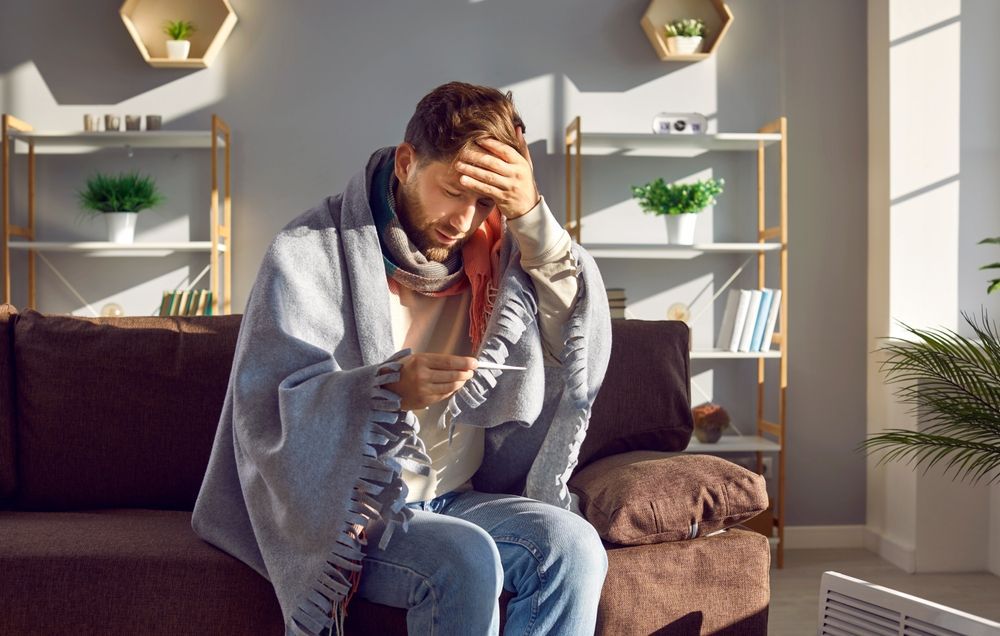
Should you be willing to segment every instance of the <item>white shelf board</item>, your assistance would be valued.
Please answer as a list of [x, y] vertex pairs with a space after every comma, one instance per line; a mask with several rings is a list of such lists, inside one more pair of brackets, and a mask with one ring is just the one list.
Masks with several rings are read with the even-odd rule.
[[749, 243], [697, 243], [689, 245], [669, 244], [636, 244], [596, 243], [588, 242], [582, 245], [594, 258], [621, 259], [641, 258], [646, 259], [687, 259], [696, 257], [706, 252], [721, 253], [750, 253], [774, 251], [778, 251], [782, 248], [780, 243], [761, 243], [757, 242]]
[[732, 352], [727, 350], [717, 349], [696, 349], [689, 352], [690, 359], [733, 359], [748, 358], [752, 359], [763, 358], [781, 358], [781, 350], [774, 350], [750, 352]]
[[740, 435], [724, 435], [715, 443], [707, 444], [699, 442], [693, 435], [684, 453], [736, 453], [761, 451], [766, 452], [777, 452], [781, 450], [780, 445], [772, 440], [760, 436]]
[[[12, 139], [26, 142], [34, 141], [36, 154], [75, 154], [91, 152], [101, 148], [117, 147], [179, 149], [211, 149], [212, 132], [208, 130], [155, 130], [153, 131], [104, 131], [92, 132], [70, 131], [11, 131]], [[19, 154], [27, 154], [29, 148], [24, 144], [15, 144], [15, 151]], [[226, 139], [220, 135], [218, 139], [218, 148], [224, 148]]]
[[[581, 135], [581, 154], [592, 155], [609, 155], [622, 154], [630, 156], [696, 156], [709, 151], [753, 151], [762, 145], [766, 147], [781, 140], [781, 133], [721, 133], [694, 135], [686, 135], [647, 133], [605, 133], [584, 131]], [[575, 155], [575, 147], [571, 146], [568, 151]]]
[[[177, 242], [139, 242], [128, 244], [123, 244], [108, 242], [75, 242], [21, 241], [10, 241], [8, 245], [11, 249], [30, 250], [49, 252], [82, 252], [92, 256], [119, 257], [161, 256], [175, 252], [211, 252], [212, 246], [211, 241]], [[225, 244], [219, 243], [218, 248], [219, 252], [224, 252], [226, 248]]]

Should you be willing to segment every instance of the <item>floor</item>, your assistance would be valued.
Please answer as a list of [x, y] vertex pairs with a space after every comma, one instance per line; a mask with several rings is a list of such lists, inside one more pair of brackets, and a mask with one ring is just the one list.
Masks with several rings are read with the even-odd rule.
[[776, 636], [815, 634], [817, 628], [820, 579], [823, 571], [834, 571], [894, 589], [996, 621], [1000, 621], [1000, 578], [987, 572], [955, 574], [908, 574], [864, 549], [814, 549], [810, 550], [787, 550], [784, 556], [784, 568], [771, 568], [771, 598], [768, 635]]

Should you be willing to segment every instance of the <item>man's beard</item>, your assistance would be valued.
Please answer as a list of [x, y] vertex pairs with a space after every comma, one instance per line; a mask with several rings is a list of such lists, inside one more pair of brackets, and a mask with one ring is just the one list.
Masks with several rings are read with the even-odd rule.
[[422, 254], [430, 261], [443, 262], [447, 261], [456, 251], [460, 250], [469, 237], [468, 235], [459, 239], [454, 245], [448, 246], [442, 245], [433, 238], [437, 233], [432, 221], [419, 226], [412, 223], [412, 219], [417, 217], [424, 218], [423, 209], [416, 194], [408, 191], [408, 186], [404, 183], [400, 182], [396, 193], [397, 217], [407, 236]]

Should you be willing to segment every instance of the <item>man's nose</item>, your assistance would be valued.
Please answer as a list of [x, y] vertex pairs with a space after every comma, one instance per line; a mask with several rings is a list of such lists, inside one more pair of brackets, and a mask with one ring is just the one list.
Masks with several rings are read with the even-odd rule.
[[469, 231], [477, 210], [477, 205], [475, 201], [465, 204], [450, 217], [450, 226], [455, 229], [456, 233], [465, 233]]

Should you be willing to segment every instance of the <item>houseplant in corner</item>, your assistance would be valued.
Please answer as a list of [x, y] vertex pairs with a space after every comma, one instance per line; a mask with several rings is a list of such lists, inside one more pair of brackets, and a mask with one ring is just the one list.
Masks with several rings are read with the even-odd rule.
[[[971, 478], [974, 484], [990, 475], [989, 483], [1000, 481], [1000, 330], [988, 321], [987, 310], [982, 308], [982, 325], [978, 325], [962, 311], [962, 316], [977, 335], [974, 340], [945, 329], [918, 329], [902, 324], [917, 339], [888, 338], [889, 343], [877, 350], [888, 354], [881, 364], [889, 382], [900, 386], [896, 394], [903, 403], [911, 404], [923, 417], [924, 424], [919, 430], [887, 429], [864, 440], [858, 447], [868, 452], [884, 452], [879, 462], [904, 459], [919, 466], [925, 464], [925, 471], [941, 460], [947, 459], [944, 473], [953, 468], [963, 479]], [[1000, 290], [1000, 280], [991, 280], [986, 294]], [[983, 239], [980, 243], [1000, 243], [999, 237]], [[979, 269], [1000, 268], [1000, 264], [994, 263]]]
[[651, 214], [664, 216], [667, 224], [667, 242], [673, 244], [684, 244], [689, 245], [693, 243], [696, 214], [708, 206], [716, 203], [715, 197], [723, 191], [724, 179], [715, 180], [711, 178], [691, 183], [666, 184], [663, 178], [659, 178], [642, 186], [631, 186], [633, 197], [637, 199], [643, 211]]
[[699, 19], [690, 18], [686, 19], [675, 20], [665, 25], [665, 29], [667, 37], [667, 46], [669, 51], [674, 54], [689, 54], [699, 52], [703, 39], [706, 34], [704, 22]]
[[80, 205], [84, 210], [101, 214], [107, 223], [108, 241], [115, 243], [129, 244], [133, 242], [136, 221], [139, 212], [157, 206], [166, 199], [159, 193], [153, 180], [149, 177], [142, 176], [135, 172], [117, 174], [117, 176], [97, 173], [88, 180], [84, 189], [78, 192]]
[[189, 39], [191, 35], [196, 29], [194, 24], [190, 21], [177, 20], [179, 21], [168, 21], [164, 23], [163, 30], [169, 38], [166, 43], [167, 49], [167, 58], [173, 60], [182, 60], [187, 59], [190, 51], [190, 43]]

